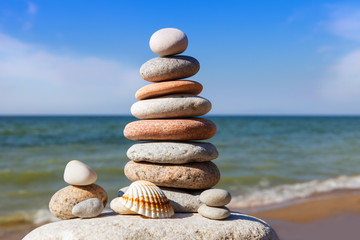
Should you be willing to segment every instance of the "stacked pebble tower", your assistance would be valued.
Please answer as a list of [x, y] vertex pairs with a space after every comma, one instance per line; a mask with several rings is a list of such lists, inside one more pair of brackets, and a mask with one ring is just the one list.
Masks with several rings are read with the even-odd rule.
[[70, 185], [60, 190], [53, 195], [49, 203], [49, 208], [52, 215], [60, 219], [69, 219], [78, 217], [83, 218], [89, 218], [98, 217], [106, 205], [108, 197], [106, 191], [98, 185], [94, 184], [97, 179], [97, 174], [92, 169], [82, 162], [77, 160], [71, 160], [66, 166], [64, 172], [64, 181]]
[[[208, 113], [211, 109], [211, 104], [207, 99], [197, 96], [202, 90], [202, 85], [197, 82], [183, 79], [194, 75], [200, 70], [200, 64], [195, 58], [183, 55], [176, 55], [186, 50], [188, 43], [188, 37], [181, 31], [174, 28], [164, 28], [154, 33], [150, 40], [150, 47], [153, 52], [161, 56], [150, 60], [143, 64], [140, 70], [141, 77], [145, 80], [153, 83], [143, 87], [136, 92], [135, 96], [139, 101], [132, 105], [131, 113], [140, 120], [128, 124], [124, 130], [125, 137], [131, 140], [148, 142], [138, 143], [129, 148], [127, 155], [131, 161], [127, 163], [124, 169], [125, 174], [130, 181], [145, 180], [162, 187], [167, 187], [165, 193], [171, 201], [176, 203], [178, 199], [171, 199], [168, 193], [180, 192], [194, 195], [192, 191], [207, 189], [208, 192], [201, 193], [198, 205], [192, 208], [189, 212], [198, 211], [202, 216], [214, 219], [224, 219], [230, 215], [230, 211], [224, 207], [231, 199], [230, 193], [221, 189], [210, 189], [220, 181], [220, 173], [218, 167], [211, 161], [219, 156], [216, 147], [210, 143], [202, 142], [196, 142], [196, 140], [204, 140], [212, 138], [216, 132], [216, 125], [210, 120], [198, 117]], [[182, 211], [173, 206], [176, 213]]]

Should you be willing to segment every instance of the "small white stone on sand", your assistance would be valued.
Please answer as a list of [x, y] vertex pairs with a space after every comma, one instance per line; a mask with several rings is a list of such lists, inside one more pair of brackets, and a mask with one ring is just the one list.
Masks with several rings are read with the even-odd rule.
[[81, 202], [74, 206], [72, 210], [72, 214], [78, 217], [83, 218], [92, 218], [97, 216], [100, 215], [100, 214], [104, 208], [101, 201], [97, 198], [91, 198]]
[[81, 186], [93, 184], [97, 179], [97, 175], [94, 170], [93, 170], [88, 166], [82, 162], [77, 160], [71, 160], [66, 166], [64, 172], [64, 181], [72, 185], [81, 185]]

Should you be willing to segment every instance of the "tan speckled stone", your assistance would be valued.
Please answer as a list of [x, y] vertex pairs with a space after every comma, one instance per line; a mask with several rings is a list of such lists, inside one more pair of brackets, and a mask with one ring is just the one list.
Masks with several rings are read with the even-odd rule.
[[140, 69], [140, 74], [143, 79], [147, 81], [154, 82], [169, 80], [173, 80], [191, 77], [197, 73], [200, 68], [200, 63], [194, 58], [189, 56], [179, 55], [177, 56], [159, 57], [151, 59], [142, 65]]
[[168, 81], [149, 84], [141, 88], [136, 92], [135, 96], [138, 100], [142, 100], [167, 95], [180, 93], [178, 94], [191, 94], [196, 95], [200, 94], [203, 88], [203, 86], [199, 83], [194, 81], [182, 80], [178, 80], [174, 81]]
[[219, 170], [215, 164], [211, 162], [194, 163], [190, 163], [181, 165], [163, 165], [147, 163], [139, 163], [131, 161], [125, 165], [124, 170], [126, 177], [132, 181], [143, 180], [149, 181], [159, 186], [171, 187], [175, 188], [194, 189], [203, 189], [210, 188], [217, 184], [220, 179], [220, 174]]
[[49, 208], [52, 215], [58, 218], [63, 219], [69, 219], [77, 217], [72, 214], [72, 210], [74, 206], [83, 201], [92, 198], [98, 198], [102, 203], [105, 208], [107, 201], [108, 197], [106, 191], [101, 187], [95, 184], [84, 186], [73, 186], [71, 185], [61, 189], [53, 195], [49, 203]]
[[216, 133], [216, 125], [212, 121], [202, 118], [188, 118], [188, 119], [150, 120], [141, 120], [132, 122], [126, 125], [124, 132], [124, 136], [129, 139], [137, 141], [138, 140], [202, 140], [212, 138]]

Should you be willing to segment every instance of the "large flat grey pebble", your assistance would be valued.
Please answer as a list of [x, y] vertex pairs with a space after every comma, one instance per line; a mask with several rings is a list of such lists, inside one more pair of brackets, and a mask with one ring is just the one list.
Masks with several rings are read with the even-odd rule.
[[173, 95], [169, 95], [162, 97], [144, 100], [136, 102], [132, 105], [131, 110], [132, 115], [140, 119], [170, 118], [192, 117], [204, 115], [210, 111], [212, 106], [210, 101], [202, 97], [197, 96], [189, 94], [177, 94]]
[[165, 219], [152, 219], [146, 218], [136, 215], [115, 215], [115, 213], [102, 214], [100, 218], [82, 219], [77, 219], [50, 223], [42, 226], [34, 230], [25, 236], [24, 240], [32, 240], [47, 239], [58, 240], [56, 239], [96, 240], [100, 239], [105, 240], [123, 239], [132, 240], [174, 240], [203, 239], [212, 240], [210, 239], [255, 240], [277, 240], [279, 239], [275, 231], [265, 222], [257, 218], [236, 212], [232, 212], [231, 216], [224, 221], [216, 221], [205, 218], [197, 214], [191, 214], [189, 213], [183, 214], [176, 213], [173, 218]]
[[186, 78], [190, 77], [194, 75], [198, 72], [200, 68], [200, 64], [195, 58], [188, 56], [180, 55], [176, 55], [178, 56], [159, 57], [151, 59], [143, 64], [140, 69], [141, 77], [145, 80], [152, 82], [157, 82], [161, 81], [179, 79]]
[[141, 143], [135, 144], [128, 149], [127, 154], [128, 158], [132, 160], [137, 162], [144, 161], [156, 163], [167, 164], [180, 164], [192, 162], [200, 162], [209, 161], [218, 158], [218, 152], [216, 148], [213, 144], [204, 142], [149, 142], [147, 143]]

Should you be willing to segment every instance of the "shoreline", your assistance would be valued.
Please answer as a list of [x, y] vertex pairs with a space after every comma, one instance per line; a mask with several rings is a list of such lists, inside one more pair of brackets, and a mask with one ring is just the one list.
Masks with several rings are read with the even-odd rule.
[[[319, 239], [338, 239], [342, 236], [353, 239], [357, 238], [357, 234], [355, 225], [360, 221], [360, 190], [342, 190], [328, 193], [314, 195], [304, 199], [298, 199], [279, 204], [260, 207], [261, 208], [237, 209], [230, 207], [231, 210], [242, 212], [264, 220], [271, 225], [282, 239], [313, 239], [315, 235]], [[20, 224], [16, 226], [0, 226], [0, 239], [7, 239], [11, 240], [22, 239], [28, 233], [34, 229], [46, 223], [40, 225], [32, 224]]]

